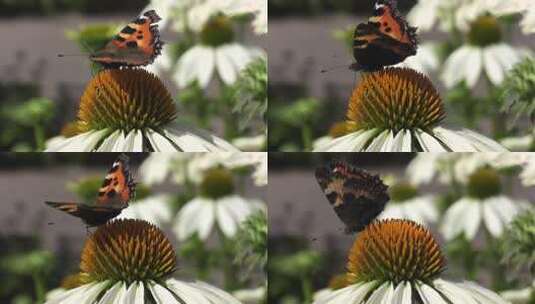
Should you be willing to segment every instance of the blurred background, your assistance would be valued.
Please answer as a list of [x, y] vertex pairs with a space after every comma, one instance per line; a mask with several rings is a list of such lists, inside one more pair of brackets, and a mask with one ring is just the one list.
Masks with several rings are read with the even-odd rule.
[[[347, 69], [354, 60], [351, 50], [351, 41], [354, 29], [359, 23], [367, 21], [373, 11], [375, 0], [357, 1], [331, 1], [315, 0], [287, 1], [269, 0], [269, 76], [270, 111], [267, 116], [270, 128], [269, 141], [269, 151], [310, 151], [323, 139], [345, 135], [344, 121], [348, 101], [354, 87], [358, 83], [360, 75]], [[447, 112], [446, 125], [459, 129], [464, 127], [479, 131], [492, 138], [504, 140], [509, 149], [516, 151], [532, 151], [532, 126], [529, 122], [530, 110], [513, 110], [508, 107], [516, 99], [531, 105], [535, 85], [530, 81], [526, 81], [530, 93], [520, 98], [515, 97], [518, 92], [508, 82], [498, 81], [492, 82], [483, 70], [474, 84], [463, 81], [452, 84], [445, 80], [448, 57], [466, 45], [475, 45], [482, 48], [503, 43], [516, 49], [519, 53], [509, 52], [508, 58], [520, 58], [534, 49], [535, 41], [531, 32], [527, 32], [520, 26], [523, 16], [520, 10], [514, 14], [489, 11], [491, 6], [484, 3], [497, 3], [501, 1], [471, 0], [439, 1], [397, 0], [401, 15], [408, 18], [410, 24], [419, 28], [419, 54], [406, 60], [405, 65], [418, 70], [429, 76], [442, 97]], [[474, 58], [456, 64], [457, 75], [463, 73], [462, 67], [474, 66]], [[479, 17], [492, 16], [491, 25], [478, 26]], [[511, 71], [511, 64], [506, 64], [505, 72]], [[470, 40], [477, 36], [477, 44]], [[522, 119], [515, 120], [518, 115]], [[321, 74], [324, 69], [329, 71]]]
[[[267, 227], [264, 204], [266, 193], [262, 180], [268, 174], [258, 170], [266, 155], [262, 153], [219, 156], [208, 154], [156, 154], [130, 154], [130, 167], [137, 184], [136, 197], [119, 217], [144, 219], [160, 227], [175, 247], [178, 269], [174, 274], [177, 279], [196, 279], [213, 284], [240, 297], [246, 303], [263, 303], [265, 288], [264, 270]], [[12, 304], [42, 303], [48, 291], [58, 288], [74, 288], [68, 276], [79, 272], [80, 254], [89, 233], [94, 232], [96, 228], [87, 229], [80, 219], [45, 205], [44, 201], [57, 201], [92, 202], [107, 172], [118, 155], [111, 153], [2, 153], [0, 159], [0, 183], [4, 199], [0, 207], [0, 303]], [[199, 223], [201, 218], [209, 218], [206, 214], [193, 214], [193, 219], [184, 216], [181, 209], [202, 199], [208, 200], [210, 205], [215, 207], [220, 203], [242, 215], [234, 217], [224, 227], [212, 217], [212, 228], [209, 233], [200, 235], [194, 224], [179, 227], [179, 222]]]
[[[179, 83], [177, 63], [184, 53], [201, 43], [200, 33], [207, 24], [191, 24], [184, 20], [190, 11], [197, 10], [203, 1], [182, 1], [178, 2], [154, 0], [116, 1], [90, 0], [26, 0], [22, 1], [0, 0], [0, 33], [4, 38], [0, 61], [0, 151], [40, 151], [45, 148], [47, 139], [60, 135], [69, 137], [73, 135], [79, 101], [85, 87], [94, 74], [88, 58], [90, 53], [101, 48], [130, 21], [151, 7], [164, 18], [160, 23], [162, 38], [166, 43], [163, 54], [148, 69], [160, 77], [176, 102], [180, 120], [211, 131], [229, 141], [241, 138], [242, 149], [251, 151], [262, 150], [265, 143], [265, 129], [263, 115], [266, 102], [261, 96], [249, 97], [255, 93], [243, 87], [250, 78], [246, 76], [224, 82], [214, 74], [207, 78], [211, 82], [202, 85], [195, 81]], [[263, 38], [254, 32], [251, 26], [256, 10], [236, 12], [229, 16], [232, 40], [224, 41], [242, 44], [259, 52]], [[229, 34], [227, 29], [214, 28], [212, 34], [213, 39]], [[239, 75], [250, 61], [244, 59], [233, 72]], [[79, 56], [58, 58], [57, 54], [74, 54]], [[206, 14], [214, 16], [220, 13], [217, 9]], [[255, 144], [243, 141], [252, 138], [257, 139]], [[265, 71], [265, 59], [260, 62]], [[263, 99], [256, 104], [256, 97]]]
[[[344, 227], [316, 181], [314, 172], [317, 167], [328, 165], [331, 160], [344, 160], [373, 174], [378, 174], [389, 187], [390, 200], [380, 218], [410, 218], [428, 227], [438, 241], [449, 264], [443, 277], [456, 281], [473, 280], [486, 287], [499, 292], [525, 289], [524, 296], [511, 303], [535, 303], [535, 292], [529, 287], [535, 277], [531, 266], [533, 241], [526, 241], [525, 247], [514, 246], [514, 233], [510, 230], [515, 220], [474, 213], [462, 208], [463, 201], [469, 198], [475, 199], [481, 211], [484, 205], [499, 196], [495, 214], [521, 214], [520, 210], [531, 209], [527, 216], [528, 229], [532, 229], [535, 216], [533, 212], [535, 188], [518, 177], [527, 174], [526, 165], [504, 164], [506, 157], [501, 155], [502, 165], [493, 155], [452, 153], [448, 154], [370, 153], [269, 153], [269, 261], [268, 265], [269, 287], [268, 303], [310, 303], [316, 293], [327, 288], [334, 289], [344, 287], [340, 275], [344, 274], [349, 250], [356, 236], [344, 233]], [[462, 228], [478, 220], [476, 235], [464, 233]], [[511, 263], [511, 258], [515, 259], [526, 252], [525, 263]], [[502, 228], [489, 232], [488, 228], [495, 224]], [[519, 159], [523, 156], [511, 153], [511, 157]], [[533, 232], [526, 232], [522, 237], [533, 236]]]

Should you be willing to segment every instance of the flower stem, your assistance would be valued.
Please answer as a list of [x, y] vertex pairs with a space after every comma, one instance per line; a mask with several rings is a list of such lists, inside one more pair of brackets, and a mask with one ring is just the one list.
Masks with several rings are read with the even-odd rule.
[[302, 293], [304, 297], [304, 299], [303, 303], [312, 303], [313, 297], [312, 288], [310, 280], [307, 276], [303, 276], [301, 280], [301, 285]]
[[42, 277], [38, 272], [34, 272], [32, 276], [34, 283], [36, 295], [36, 303], [43, 303], [45, 299], [45, 288], [44, 283], [42, 279]]
[[41, 151], [44, 150], [45, 146], [44, 131], [41, 125], [37, 124], [35, 124], [34, 127], [34, 137], [37, 151]]
[[312, 132], [310, 127], [308, 124], [304, 124], [301, 130], [301, 134], [304, 150], [305, 151], [311, 151], [312, 149]]

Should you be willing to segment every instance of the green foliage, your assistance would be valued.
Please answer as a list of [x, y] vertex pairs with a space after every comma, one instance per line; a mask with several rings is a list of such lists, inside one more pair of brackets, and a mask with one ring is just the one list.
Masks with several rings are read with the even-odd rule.
[[256, 267], [260, 267], [264, 269], [266, 265], [268, 256], [267, 243], [268, 231], [267, 216], [264, 211], [258, 211], [258, 212], [250, 216], [242, 225], [236, 236], [237, 249], [236, 250], [238, 254], [236, 257], [235, 261], [242, 264], [247, 265], [249, 269]]
[[503, 238], [502, 248], [504, 256], [504, 262], [514, 267], [517, 271], [524, 270], [528, 271], [532, 277], [535, 276], [535, 211], [530, 210], [520, 214], [512, 221]]
[[[0, 107], [0, 117], [5, 117], [9, 122], [9, 129], [4, 129], [4, 136], [13, 135], [21, 135], [21, 133], [31, 131], [33, 132], [33, 138], [34, 142], [31, 144], [28, 142], [19, 142], [18, 146], [20, 150], [22, 144], [26, 147], [25, 150], [32, 150], [31, 146], [38, 150], [43, 150], [44, 148], [47, 126], [49, 126], [54, 117], [56, 108], [54, 102], [45, 98], [32, 98], [22, 103], [8, 104], [4, 107]], [[18, 136], [17, 137], [12, 140], [17, 140]]]
[[268, 107], [267, 85], [268, 81], [267, 62], [265, 58], [261, 57], [252, 62], [241, 72], [240, 76], [234, 86], [236, 101], [232, 112], [237, 112], [241, 114], [239, 125], [240, 129], [243, 130], [249, 125], [253, 118], [257, 118], [264, 121], [264, 117]]
[[533, 121], [535, 118], [535, 59], [531, 57], [527, 57], [522, 61], [514, 66], [512, 70], [508, 75], [503, 84], [504, 89], [503, 102], [503, 111], [514, 114], [515, 116], [513, 123], [513, 125], [520, 116], [527, 116]]

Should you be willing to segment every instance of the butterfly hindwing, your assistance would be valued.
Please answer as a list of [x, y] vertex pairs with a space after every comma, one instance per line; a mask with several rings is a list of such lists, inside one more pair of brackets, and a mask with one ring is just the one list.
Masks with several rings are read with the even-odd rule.
[[417, 45], [416, 28], [409, 25], [400, 14], [397, 9], [395, 0], [379, 0], [375, 5], [373, 16], [369, 18], [368, 22], [359, 24], [355, 30], [353, 44], [353, 54], [357, 62], [350, 67], [354, 70], [362, 70], [371, 71], [380, 69], [385, 66], [392, 65], [402, 62], [406, 58], [416, 54], [417, 50]]
[[325, 167], [321, 167], [316, 170], [316, 178], [322, 190], [326, 196], [340, 220], [345, 224], [347, 233], [359, 232], [372, 221], [381, 213], [389, 199], [387, 192], [387, 186], [384, 185], [378, 176], [374, 176], [361, 169], [352, 166], [344, 162], [336, 161]]
[[73, 216], [81, 218], [88, 226], [98, 226], [104, 224], [109, 220], [113, 218], [121, 213], [122, 209], [113, 208], [105, 207], [97, 207], [84, 204], [79, 204], [72, 202], [53, 202], [47, 201], [46, 204], [61, 211], [65, 212]]
[[157, 24], [161, 19], [154, 10], [150, 10], [133, 20], [127, 25], [101, 50], [90, 57], [92, 61], [102, 64], [105, 68], [119, 68], [125, 66], [143, 66], [152, 63], [157, 56], [161, 54], [163, 43], [160, 38], [159, 28]]

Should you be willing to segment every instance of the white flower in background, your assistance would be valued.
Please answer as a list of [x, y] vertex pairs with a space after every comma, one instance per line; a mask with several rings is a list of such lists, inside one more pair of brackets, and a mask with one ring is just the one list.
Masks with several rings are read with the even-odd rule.
[[[228, 9], [230, 14], [234, 1], [208, 0], [188, 10], [188, 27], [199, 35], [199, 43], [195, 45], [184, 53], [178, 61], [174, 75], [174, 79], [181, 88], [185, 87], [196, 81], [203, 88], [207, 87], [216, 72], [220, 80], [227, 85], [233, 84], [236, 80], [240, 71], [256, 58], [264, 54], [259, 48], [245, 46], [235, 40], [232, 16], [224, 13]], [[243, 9], [239, 13], [247, 13]], [[254, 10], [254, 5], [249, 8]]]
[[505, 78], [506, 73], [528, 53], [526, 51], [518, 48], [516, 49], [502, 41], [502, 31], [498, 20], [494, 17], [490, 15], [484, 15], [479, 17], [471, 23], [469, 31], [466, 35], [466, 43], [452, 53], [448, 58], [444, 64], [444, 71], [441, 78], [449, 89], [464, 80], [469, 88], [472, 88], [479, 82], [483, 71], [493, 85], [497, 85], [501, 84]]
[[[439, 278], [446, 266], [446, 261], [437, 242], [426, 228], [413, 222], [404, 220], [383, 220], [369, 225], [361, 232], [357, 236], [348, 256], [348, 262], [346, 266], [349, 286], [322, 295], [316, 298], [314, 304], [380, 303], [413, 303], [413, 298], [421, 298], [421, 303], [430, 304], [463, 303], [508, 304], [499, 295], [472, 282], [455, 283]], [[381, 265], [381, 267], [368, 267], [363, 265]]]
[[[233, 0], [224, 8], [222, 10], [224, 13], [230, 16], [234, 15], [247, 14], [253, 13], [255, 17], [253, 24], [254, 29], [256, 34], [266, 34], [268, 31], [268, 0]], [[212, 0], [220, 3], [225, 1], [217, 0]]]
[[231, 238], [235, 235], [241, 222], [243, 222], [246, 218], [257, 210], [262, 208], [263, 204], [257, 200], [246, 199], [237, 195], [230, 195], [219, 198], [197, 197], [184, 205], [178, 213], [173, 230], [180, 241], [184, 241], [197, 232], [200, 239], [206, 240], [209, 236], [216, 224], [226, 237]]
[[244, 304], [258, 304], [265, 303], [266, 296], [266, 292], [267, 288], [263, 286], [258, 288], [250, 289], [245, 289], [237, 290], [232, 293], [234, 297], [240, 301]]
[[448, 157], [449, 153], [418, 153], [415, 158], [411, 160], [406, 170], [406, 174], [408, 177], [411, 184], [416, 185], [427, 184], [431, 182], [436, 176], [443, 172], [444, 166], [439, 163], [443, 161]]
[[141, 219], [160, 227], [161, 227], [165, 224], [170, 222], [173, 216], [170, 206], [171, 197], [168, 195], [163, 194], [159, 195], [154, 195], [141, 200], [137, 200], [129, 204], [128, 208], [124, 209], [116, 219]]
[[237, 43], [229, 43], [217, 47], [202, 45], [197, 45], [186, 51], [178, 61], [174, 78], [178, 85], [183, 88], [197, 80], [201, 87], [206, 88], [212, 79], [215, 71], [223, 82], [228, 85], [233, 84], [236, 80], [240, 71], [256, 58], [261, 56], [262, 52], [257, 48], [251, 47], [247, 47]]
[[159, 153], [153, 153], [148, 156], [140, 166], [139, 169], [141, 180], [144, 184], [149, 185], [159, 184], [165, 181], [171, 171], [171, 164], [174, 160], [178, 159], [182, 159], [186, 160], [187, 156], [182, 156], [183, 154], [164, 152]]
[[81, 272], [80, 276], [84, 278], [84, 284], [75, 288], [67, 290], [58, 290], [47, 296], [46, 304], [69, 304], [92, 303], [137, 304], [152, 303], [151, 298], [157, 303], [176, 304], [241, 304], [238, 300], [226, 292], [206, 283], [198, 281], [183, 281], [168, 277], [176, 270], [176, 256], [172, 245], [160, 229], [144, 221], [127, 219], [128, 220], [114, 220], [100, 227], [88, 238], [82, 252], [80, 268]]
[[380, 71], [368, 73], [364, 73], [360, 81], [355, 88], [349, 102], [347, 114], [347, 129], [349, 134], [335, 139], [316, 149], [317, 152], [447, 152], [507, 151], [503, 147], [493, 140], [470, 130], [465, 130], [456, 131], [437, 126], [445, 117], [445, 111], [440, 96], [427, 76], [407, 68], [387, 68]]
[[532, 295], [535, 294], [535, 280], [534, 280], [531, 286], [525, 288], [512, 290], [507, 290], [500, 293], [500, 296], [504, 298], [506, 300], [513, 304], [530, 304], [531, 298], [532, 300]]
[[502, 83], [506, 74], [514, 65], [520, 61], [523, 55], [520, 51], [504, 43], [499, 43], [485, 47], [481, 47], [465, 44], [453, 52], [448, 58], [444, 64], [444, 71], [442, 75], [442, 79], [446, 86], [450, 88], [463, 81], [471, 88], [475, 86], [481, 77], [483, 72], [495, 86]]
[[418, 47], [418, 51], [416, 55], [407, 58], [406, 60], [396, 66], [411, 68], [427, 75], [436, 70], [437, 70], [440, 65], [439, 59], [436, 53], [436, 43], [425, 43]]
[[525, 34], [535, 33], [535, 7], [531, 0], [509, 0], [505, 1], [500, 1], [493, 6], [491, 10], [493, 14], [499, 16], [520, 13], [523, 15], [523, 19], [521, 20], [520, 25], [522, 29]]
[[267, 138], [266, 134], [261, 134], [261, 135], [250, 137], [242, 137], [236, 138], [232, 140], [232, 144], [236, 147], [241, 151], [248, 152], [255, 152], [264, 151], [267, 143]]
[[418, 190], [415, 186], [398, 180], [394, 177], [390, 178], [386, 177], [384, 181], [388, 186], [388, 192], [390, 200], [383, 211], [380, 216], [381, 219], [407, 219], [421, 224], [428, 225], [437, 221], [439, 214], [436, 204], [434, 195], [419, 195]]
[[[79, 134], [68, 138], [50, 140], [46, 152], [141, 152], [145, 151], [164, 152], [178, 151], [197, 152], [220, 151], [238, 151], [235, 147], [220, 138], [205, 131], [175, 121], [177, 114], [176, 107], [170, 93], [161, 81], [154, 75], [143, 69], [108, 69], [98, 73], [88, 84], [81, 99], [78, 113], [77, 130]], [[121, 88], [119, 95], [117, 88]]]
[[533, 134], [527, 134], [529, 135], [520, 136], [516, 136], [506, 137], [500, 140], [500, 143], [510, 151], [513, 152], [526, 152], [530, 150], [534, 145], [535, 142]]
[[496, 238], [501, 236], [507, 226], [523, 207], [526, 202], [514, 200], [502, 194], [500, 175], [494, 168], [488, 167], [483, 167], [476, 170], [466, 179], [466, 194], [448, 208], [443, 218], [443, 221], [440, 229], [446, 240], [451, 240], [462, 234], [469, 240], [473, 240], [483, 223], [491, 235]]

